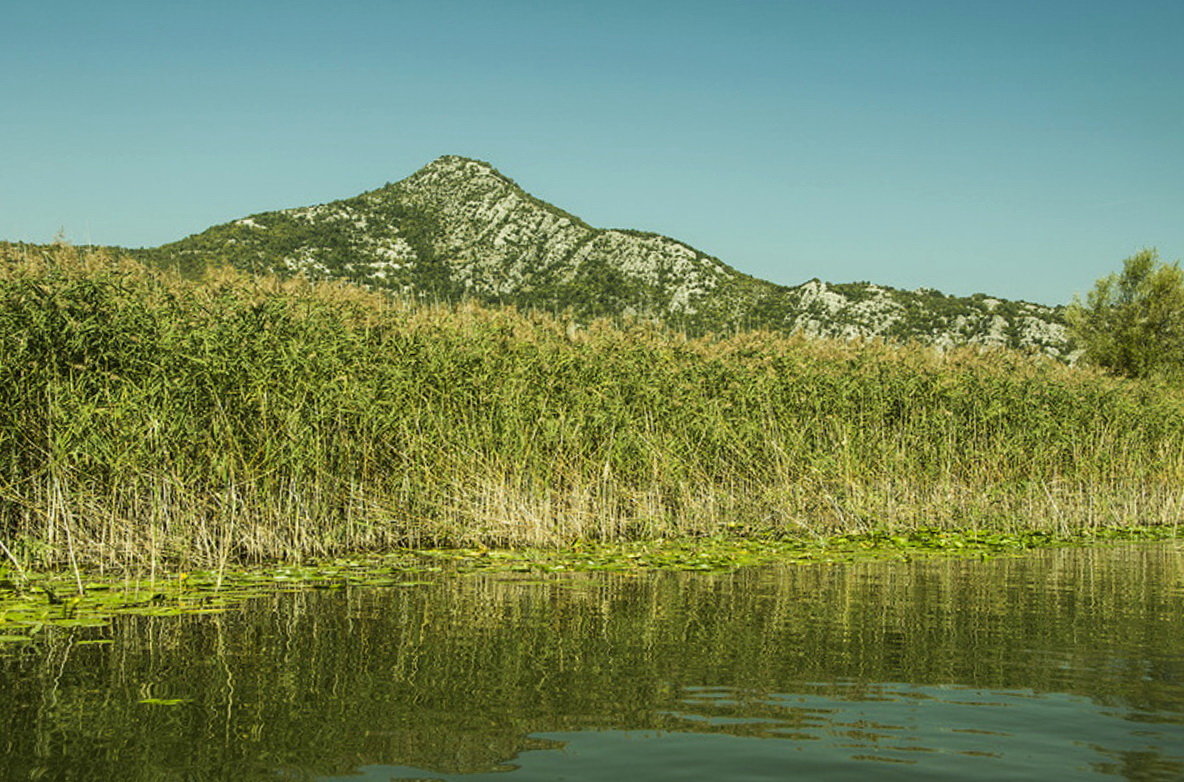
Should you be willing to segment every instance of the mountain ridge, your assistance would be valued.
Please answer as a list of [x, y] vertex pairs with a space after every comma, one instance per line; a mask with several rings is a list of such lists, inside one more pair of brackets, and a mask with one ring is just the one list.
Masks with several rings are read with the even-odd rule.
[[628, 229], [595, 228], [577, 216], [532, 195], [487, 162], [446, 154], [401, 180], [347, 199], [250, 215], [156, 248], [131, 251], [153, 262], [188, 269], [224, 262], [248, 271], [345, 279], [404, 295], [449, 300], [473, 298], [489, 303], [566, 312], [578, 319], [608, 316], [630, 316], [658, 320], [695, 334], [754, 328], [839, 338], [872, 337], [917, 340], [943, 347], [964, 344], [997, 345], [1036, 350], [1060, 358], [1072, 357], [1072, 348], [1058, 307], [985, 296], [953, 297], [931, 289], [907, 291], [871, 283], [827, 283], [816, 277], [797, 286], [780, 285], [748, 275], [673, 237]]

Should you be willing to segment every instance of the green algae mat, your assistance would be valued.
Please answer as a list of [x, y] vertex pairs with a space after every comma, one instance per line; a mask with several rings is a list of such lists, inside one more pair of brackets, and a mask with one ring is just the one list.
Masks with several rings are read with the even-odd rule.
[[552, 549], [421, 549], [292, 565], [275, 564], [255, 567], [114, 575], [94, 572], [36, 572], [0, 567], [0, 647], [33, 642], [47, 628], [104, 627], [118, 615], [169, 616], [223, 612], [255, 597], [282, 591], [340, 589], [348, 587], [411, 587], [445, 574], [465, 575], [479, 573], [534, 574], [600, 571], [663, 570], [721, 572], [767, 564], [945, 557], [980, 559], [1014, 555], [1034, 548], [1174, 538], [1180, 529], [1163, 527], [1129, 528], [1100, 529], [1087, 535], [1059, 536], [1049, 533], [956, 532], [928, 529], [783, 539], [707, 538], [608, 543], [593, 542]]

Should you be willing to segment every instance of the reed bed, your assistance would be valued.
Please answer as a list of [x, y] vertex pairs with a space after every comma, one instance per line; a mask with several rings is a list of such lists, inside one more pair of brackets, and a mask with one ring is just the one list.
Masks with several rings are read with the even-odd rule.
[[1184, 514], [1184, 399], [1178, 389], [1117, 379], [1020, 353], [810, 340], [761, 332], [692, 340], [644, 323], [574, 325], [561, 317], [470, 305], [434, 305], [394, 299], [352, 286], [258, 277], [220, 270], [191, 281], [95, 251], [0, 246], [0, 556], [26, 565], [189, 566], [305, 558], [406, 546], [535, 545], [696, 535], [806, 535], [926, 527], [1077, 532], [1123, 524], [1177, 524]]

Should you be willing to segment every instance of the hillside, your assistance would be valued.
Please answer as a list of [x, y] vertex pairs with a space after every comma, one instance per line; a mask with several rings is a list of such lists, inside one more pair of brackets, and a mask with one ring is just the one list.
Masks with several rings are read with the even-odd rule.
[[594, 228], [573, 215], [534, 197], [485, 162], [445, 155], [403, 180], [349, 199], [324, 204], [251, 215], [158, 248], [135, 251], [142, 259], [190, 270], [220, 261], [248, 271], [345, 279], [419, 298], [450, 301], [465, 298], [568, 313], [577, 318], [624, 315], [658, 320], [693, 333], [758, 328], [833, 337], [880, 336], [939, 345], [976, 344], [1031, 348], [1062, 358], [1071, 352], [1059, 308], [984, 296], [954, 297], [929, 289], [906, 291], [868, 283], [829, 284], [816, 279], [791, 288], [751, 277], [678, 240], [639, 231]]

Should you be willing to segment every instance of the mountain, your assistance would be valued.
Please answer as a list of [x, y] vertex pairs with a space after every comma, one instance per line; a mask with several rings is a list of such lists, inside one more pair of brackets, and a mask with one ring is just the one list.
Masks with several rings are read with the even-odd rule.
[[448, 300], [467, 298], [570, 313], [575, 319], [628, 315], [658, 320], [693, 333], [755, 328], [837, 337], [875, 336], [919, 340], [936, 345], [977, 344], [1030, 348], [1064, 358], [1071, 350], [1059, 308], [984, 296], [954, 297], [929, 289], [906, 291], [868, 283], [831, 284], [816, 279], [797, 286], [782, 286], [746, 275], [713, 257], [672, 238], [639, 231], [594, 228], [577, 217], [532, 196], [485, 162], [445, 155], [403, 180], [343, 201], [252, 215], [157, 248], [134, 251], [148, 260], [189, 270], [211, 263], [227, 263], [249, 271], [345, 279], [411, 296]]

